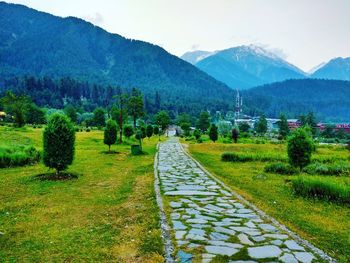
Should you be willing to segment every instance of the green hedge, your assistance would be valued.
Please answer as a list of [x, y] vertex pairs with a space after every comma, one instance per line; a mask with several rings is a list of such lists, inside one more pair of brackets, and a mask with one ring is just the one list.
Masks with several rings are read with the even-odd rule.
[[30, 146], [13, 146], [11, 147], [0, 147], [0, 168], [14, 167], [19, 166], [23, 166], [31, 164], [38, 163], [40, 160], [41, 156], [40, 154], [34, 147]]
[[308, 197], [313, 198], [335, 202], [340, 203], [346, 204], [350, 204], [350, 187], [346, 185], [343, 185], [334, 181], [328, 180], [332, 178], [327, 178], [323, 177], [323, 178], [298, 177], [298, 178], [292, 180], [292, 186], [295, 193], [296, 194], [304, 197]]

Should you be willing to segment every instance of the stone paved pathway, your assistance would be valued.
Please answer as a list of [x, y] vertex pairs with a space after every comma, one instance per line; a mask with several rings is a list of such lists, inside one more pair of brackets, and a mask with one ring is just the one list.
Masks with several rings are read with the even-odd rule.
[[320, 262], [318, 257], [304, 246], [297, 242], [287, 234], [239, 200], [235, 196], [207, 174], [188, 156], [184, 152], [176, 138], [172, 138], [165, 142], [160, 144], [158, 155], [158, 173], [162, 194], [172, 207], [169, 215], [172, 235], [174, 237], [177, 262], [191, 262], [195, 258], [201, 257], [200, 261], [209, 262], [218, 255], [223, 261], [236, 262], [286, 262], [290, 263], [299, 262], [307, 263], [314, 262]]

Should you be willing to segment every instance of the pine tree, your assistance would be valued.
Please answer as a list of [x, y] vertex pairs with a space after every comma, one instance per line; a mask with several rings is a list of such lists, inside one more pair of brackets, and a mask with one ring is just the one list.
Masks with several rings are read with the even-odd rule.
[[152, 137], [154, 130], [153, 131], [153, 126], [152, 125], [148, 125], [146, 129], [146, 134], [148, 138]]
[[278, 122], [279, 132], [279, 134], [283, 137], [281, 138], [286, 138], [286, 137], [289, 133], [290, 131], [288, 122], [286, 117], [284, 113], [281, 113], [280, 116], [280, 121]]
[[108, 119], [106, 123], [106, 126], [104, 130], [104, 144], [108, 145], [109, 147], [109, 151], [110, 153], [110, 149], [111, 145], [116, 143], [117, 137], [117, 125], [115, 121], [111, 119]]
[[73, 162], [74, 156], [75, 146], [74, 148], [75, 140], [75, 132], [73, 124], [70, 121], [68, 117], [62, 114], [56, 113], [50, 117], [47, 125], [44, 130], [43, 135], [43, 159], [44, 163], [47, 167], [56, 169], [57, 174], [66, 169]]
[[199, 129], [203, 132], [206, 132], [210, 125], [210, 116], [208, 112], [204, 111], [200, 113], [200, 115], [197, 125]]
[[300, 128], [295, 130], [289, 138], [288, 140], [287, 151], [289, 159], [290, 164], [301, 169], [306, 166], [311, 162], [311, 156], [314, 149], [314, 145], [312, 139], [310, 135], [307, 127], [303, 127], [305, 128]]
[[210, 126], [209, 135], [210, 139], [214, 142], [217, 141], [218, 137], [218, 129], [215, 124], [213, 124]]
[[136, 122], [138, 118], [144, 115], [144, 104], [143, 99], [141, 93], [138, 89], [134, 88], [133, 87], [131, 95], [128, 101], [128, 110], [133, 119], [134, 129], [136, 129]]
[[261, 115], [258, 121], [255, 126], [255, 130], [258, 134], [262, 135], [266, 133], [268, 128], [267, 125], [267, 121], [265, 117], [265, 115]]

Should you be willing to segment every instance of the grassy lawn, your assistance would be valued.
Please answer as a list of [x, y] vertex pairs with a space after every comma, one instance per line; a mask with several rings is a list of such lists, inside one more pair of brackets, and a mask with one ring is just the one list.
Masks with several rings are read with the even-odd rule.
[[[253, 153], [286, 155], [286, 145], [264, 144], [235, 144], [212, 143], [207, 142], [200, 144], [189, 144], [189, 152], [211, 172], [223, 181], [236, 192], [240, 194], [266, 212], [297, 233], [341, 262], [349, 262], [350, 256], [350, 206], [332, 204], [324, 201], [313, 200], [295, 196], [291, 190], [290, 181], [291, 176], [286, 176], [264, 173], [264, 166], [268, 163], [258, 162], [234, 163], [222, 162], [220, 159], [223, 152]], [[335, 156], [343, 158], [349, 156], [349, 152], [341, 147], [324, 147], [317, 150], [316, 156], [319, 157]], [[339, 183], [350, 185], [350, 177], [327, 177]]]
[[[156, 149], [157, 137], [144, 140], [144, 150], [147, 154], [140, 156], [130, 156], [130, 145], [113, 145], [112, 149], [119, 152], [115, 154], [103, 154], [109, 147], [103, 144], [103, 131], [92, 131], [90, 132], [80, 132], [76, 134], [76, 151], [74, 163], [68, 170], [80, 175], [77, 179], [62, 181], [42, 181], [36, 178], [36, 175], [48, 172], [47, 168], [40, 164], [25, 167], [0, 169], [0, 233], [0, 262], [89, 262], [93, 261], [104, 262], [163, 262], [163, 249], [158, 220], [158, 208], [156, 204], [153, 183], [153, 160]], [[38, 149], [42, 150], [42, 129], [27, 128], [16, 130], [12, 128], [0, 127], [0, 145], [11, 145], [18, 144], [33, 145]]]

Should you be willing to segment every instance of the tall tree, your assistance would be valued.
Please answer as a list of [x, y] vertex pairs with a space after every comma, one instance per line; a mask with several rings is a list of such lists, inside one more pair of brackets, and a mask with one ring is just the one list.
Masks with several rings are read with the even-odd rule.
[[15, 123], [17, 127], [21, 127], [25, 125], [25, 116], [27, 109], [28, 111], [28, 106], [30, 103], [30, 98], [24, 95], [16, 95], [10, 91], [6, 93], [6, 94], [1, 100], [6, 112], [13, 115], [15, 122]]
[[280, 119], [278, 123], [279, 130], [279, 134], [284, 138], [288, 135], [290, 131], [288, 122], [285, 114], [283, 113], [280, 114]]
[[93, 113], [94, 115], [93, 120], [94, 124], [98, 127], [104, 127], [105, 125], [105, 113], [103, 109], [101, 108], [96, 108]]
[[202, 111], [200, 114], [199, 119], [197, 125], [198, 128], [203, 132], [207, 131], [208, 127], [209, 129], [210, 123], [210, 116], [208, 112], [206, 111]]
[[144, 103], [143, 98], [141, 93], [138, 89], [134, 88], [133, 88], [130, 96], [128, 102], [128, 110], [129, 114], [133, 117], [133, 121], [134, 129], [136, 129], [136, 122], [138, 118], [144, 115]]
[[262, 135], [266, 133], [268, 128], [267, 123], [267, 121], [265, 115], [263, 115], [265, 114], [261, 115], [258, 121], [255, 126], [255, 130], [258, 134]]
[[169, 115], [167, 111], [161, 111], [157, 113], [156, 118], [157, 125], [161, 127], [162, 132], [166, 132], [165, 131], [168, 127], [170, 123], [170, 119]]
[[68, 116], [73, 123], [76, 123], [78, 118], [77, 112], [75, 108], [72, 104], [68, 104], [64, 109], [65, 114]]
[[30, 103], [25, 114], [25, 118], [27, 123], [34, 124], [42, 124], [46, 123], [46, 119], [44, 110], [39, 107], [33, 103]]
[[158, 91], [156, 91], [155, 96], [155, 110], [158, 111], [161, 109], [161, 100], [160, 95]]
[[119, 116], [118, 120], [119, 126], [119, 143], [122, 144], [123, 140], [123, 127], [125, 115], [127, 107], [128, 99], [128, 95], [123, 93], [121, 89], [120, 92], [120, 93], [114, 97], [118, 100], [117, 101], [116, 103], [119, 111]]

